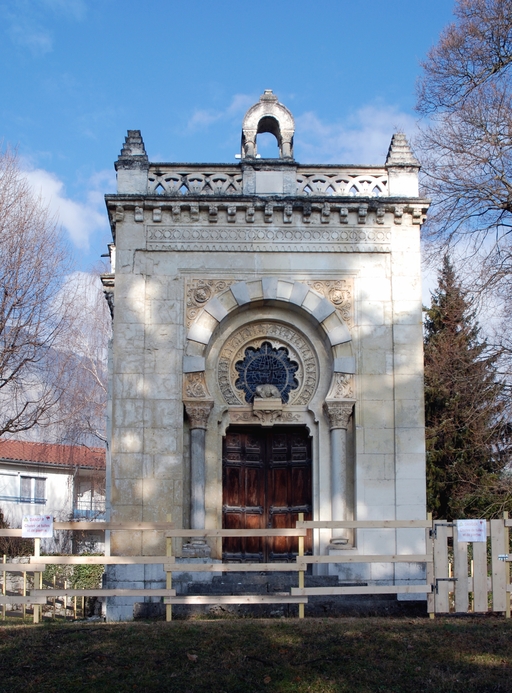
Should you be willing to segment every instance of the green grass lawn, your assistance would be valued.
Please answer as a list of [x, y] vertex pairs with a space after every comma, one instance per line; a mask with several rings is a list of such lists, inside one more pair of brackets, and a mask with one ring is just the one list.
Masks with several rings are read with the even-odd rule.
[[232, 619], [110, 624], [98, 623], [46, 623], [39, 625], [0, 625], [0, 689], [1, 693], [90, 692], [100, 693], [151, 692], [236, 692], [251, 693], [261, 691], [312, 693], [392, 691], [396, 693], [483, 693], [512, 691], [512, 620], [496, 617], [473, 617], [459, 618], [357, 618], [286, 620]]

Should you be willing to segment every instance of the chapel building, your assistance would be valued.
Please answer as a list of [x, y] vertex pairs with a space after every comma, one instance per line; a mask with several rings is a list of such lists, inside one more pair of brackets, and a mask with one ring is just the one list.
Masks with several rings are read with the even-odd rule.
[[[111, 521], [173, 521], [176, 527], [207, 528], [293, 527], [300, 511], [309, 519], [407, 520], [426, 519], [420, 231], [429, 203], [418, 195], [418, 164], [403, 133], [393, 135], [384, 165], [300, 165], [294, 158], [294, 118], [268, 89], [243, 119], [240, 161], [234, 164], [151, 163], [148, 159], [140, 131], [130, 130], [116, 164], [118, 193], [105, 196], [114, 239], [111, 248], [112, 272], [102, 278], [113, 314], [110, 515]], [[422, 553], [425, 532], [414, 530], [359, 531], [322, 529], [312, 533], [307, 547], [320, 554], [335, 551], [359, 553]], [[290, 561], [297, 549], [292, 539], [268, 540], [247, 538], [184, 544], [183, 555], [235, 561]], [[110, 552], [120, 555], [166, 553], [163, 533], [113, 532]], [[346, 579], [407, 580], [416, 577], [411, 566], [353, 565], [339, 574]], [[258, 157], [259, 134], [273, 133], [280, 155], [272, 159]]]

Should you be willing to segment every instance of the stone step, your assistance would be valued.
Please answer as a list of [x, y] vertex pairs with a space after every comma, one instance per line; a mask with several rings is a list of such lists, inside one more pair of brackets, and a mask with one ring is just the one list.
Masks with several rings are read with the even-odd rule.
[[[298, 586], [298, 573], [279, 573], [257, 574], [242, 572], [238, 573], [227, 573], [223, 575], [215, 575], [210, 583], [204, 583], [198, 584], [190, 583], [187, 590], [189, 594], [260, 594], [276, 592], [289, 592], [291, 588]], [[334, 576], [313, 576], [305, 574], [305, 587], [325, 587], [338, 585], [338, 578]]]

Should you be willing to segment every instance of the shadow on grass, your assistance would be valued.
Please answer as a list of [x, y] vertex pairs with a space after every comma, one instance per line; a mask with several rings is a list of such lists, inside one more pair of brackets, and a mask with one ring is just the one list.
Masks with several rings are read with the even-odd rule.
[[467, 693], [510, 692], [512, 684], [512, 621], [496, 617], [451, 618], [421, 619], [367, 618], [284, 620], [235, 620], [108, 624], [46, 624], [39, 626], [5, 626], [0, 629], [1, 692], [23, 691], [27, 693], [94, 691], [98, 693], [121, 693], [137, 691], [254, 693], [259, 691], [328, 693], [341, 692], [447, 693], [457, 691]]

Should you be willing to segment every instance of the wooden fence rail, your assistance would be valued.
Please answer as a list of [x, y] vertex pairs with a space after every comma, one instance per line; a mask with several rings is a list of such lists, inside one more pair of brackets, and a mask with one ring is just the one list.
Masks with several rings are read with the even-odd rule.
[[[436, 520], [332, 521], [303, 521], [303, 515], [292, 529], [239, 530], [218, 528], [201, 530], [177, 529], [169, 522], [148, 523], [78, 522], [54, 522], [54, 529], [69, 531], [163, 531], [168, 546], [165, 556], [40, 556], [40, 540], [36, 539], [34, 555], [24, 563], [6, 562], [0, 565], [0, 574], [4, 574], [0, 601], [5, 615], [5, 604], [33, 605], [34, 623], [40, 620], [42, 606], [50, 598], [62, 597], [75, 599], [81, 597], [160, 597], [166, 605], [167, 620], [172, 619], [172, 604], [298, 604], [300, 618], [304, 616], [304, 607], [310, 596], [329, 595], [414, 594], [427, 596], [427, 610], [430, 614], [454, 612], [486, 612], [490, 609], [510, 615], [510, 596], [512, 589], [510, 575], [509, 532], [512, 522], [508, 517], [487, 522], [487, 541], [460, 542], [456, 523]], [[294, 562], [256, 563], [178, 562], [172, 554], [172, 539], [177, 538], [275, 537], [277, 536], [298, 537], [299, 553]], [[396, 529], [425, 530], [425, 554], [366, 554], [304, 555], [304, 538], [310, 530], [342, 528], [361, 530]], [[130, 565], [161, 564], [167, 576], [165, 589], [72, 589], [67, 588], [43, 589], [42, 574], [47, 565]], [[227, 573], [232, 572], [263, 572], [289, 572], [298, 574], [298, 586], [285, 593], [246, 595], [179, 595], [172, 587], [172, 573], [195, 572]], [[425, 579], [419, 584], [339, 585], [328, 587], [305, 587], [304, 578], [309, 565], [331, 564], [372, 563], [394, 564], [417, 563], [425, 565]], [[7, 572], [34, 573], [34, 586], [29, 595], [6, 595], [6, 576]], [[21, 536], [20, 529], [0, 529], [0, 536]]]

